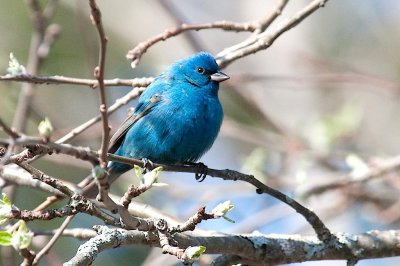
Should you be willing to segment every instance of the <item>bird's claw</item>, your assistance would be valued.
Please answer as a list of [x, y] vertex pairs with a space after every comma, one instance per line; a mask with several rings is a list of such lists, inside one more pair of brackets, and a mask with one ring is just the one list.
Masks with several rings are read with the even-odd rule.
[[200, 182], [204, 181], [207, 175], [208, 169], [208, 168], [204, 163], [200, 162], [199, 163], [195, 163], [193, 164], [197, 169], [195, 170], [197, 170], [195, 174], [195, 179], [199, 182]]
[[141, 174], [144, 174], [148, 172], [149, 171], [154, 168], [154, 165], [152, 161], [146, 158], [142, 158], [141, 160], [143, 163], [143, 173]]

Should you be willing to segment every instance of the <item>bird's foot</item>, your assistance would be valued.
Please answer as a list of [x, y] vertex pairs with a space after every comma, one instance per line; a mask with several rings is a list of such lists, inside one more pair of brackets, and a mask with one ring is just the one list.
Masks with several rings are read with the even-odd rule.
[[154, 163], [148, 159], [146, 158], [142, 158], [141, 160], [143, 163], [143, 173], [141, 174], [144, 174], [148, 172], [153, 169], [154, 169]]
[[197, 168], [195, 174], [195, 179], [199, 182], [200, 182], [204, 181], [207, 175], [208, 169], [208, 168], [204, 163], [200, 162], [196, 163], [190, 162], [186, 164], [193, 166], [193, 167]]

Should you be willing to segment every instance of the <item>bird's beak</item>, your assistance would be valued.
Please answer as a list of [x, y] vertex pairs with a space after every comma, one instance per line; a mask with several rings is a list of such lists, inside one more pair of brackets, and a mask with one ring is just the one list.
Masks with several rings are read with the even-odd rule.
[[222, 72], [217, 72], [215, 73], [211, 75], [210, 74], [211, 80], [218, 82], [221, 82], [226, 80], [230, 78], [230, 77]]

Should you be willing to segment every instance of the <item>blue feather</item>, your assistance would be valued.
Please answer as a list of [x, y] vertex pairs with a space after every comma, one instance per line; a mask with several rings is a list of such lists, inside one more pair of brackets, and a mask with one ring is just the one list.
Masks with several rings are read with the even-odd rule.
[[[121, 126], [111, 140], [110, 152], [122, 156], [139, 159], [145, 158], [156, 163], [171, 164], [191, 162], [197, 161], [213, 144], [218, 134], [223, 118], [223, 111], [218, 98], [219, 82], [230, 78], [221, 72], [213, 56], [208, 53], [202, 52], [181, 60], [173, 64], [163, 73], [143, 92], [133, 113]], [[116, 162], [110, 162], [109, 166], [111, 179], [115, 178], [124, 172], [130, 169], [130, 167]]]

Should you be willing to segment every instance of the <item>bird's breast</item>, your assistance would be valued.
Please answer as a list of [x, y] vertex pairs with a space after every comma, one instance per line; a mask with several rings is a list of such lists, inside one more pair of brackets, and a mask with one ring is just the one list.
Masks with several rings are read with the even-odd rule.
[[190, 101], [180, 101], [180, 103], [174, 102], [172, 110], [175, 110], [169, 125], [163, 135], [165, 141], [171, 144], [172, 150], [176, 155], [180, 156], [182, 161], [195, 161], [210, 148], [217, 136], [223, 119], [223, 112], [218, 98], [204, 97], [199, 97]]

